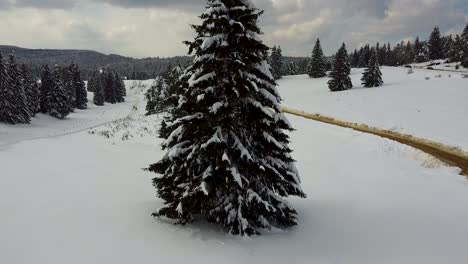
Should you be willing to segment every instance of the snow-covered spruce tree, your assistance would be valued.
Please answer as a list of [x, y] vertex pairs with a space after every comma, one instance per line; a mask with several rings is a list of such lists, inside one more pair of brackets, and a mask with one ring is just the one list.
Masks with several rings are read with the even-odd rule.
[[297, 75], [298, 73], [298, 67], [296, 63], [294, 62], [290, 62], [288, 66], [288, 74], [291, 75]]
[[361, 80], [364, 87], [379, 87], [383, 85], [382, 74], [380, 69], [376, 50], [372, 49], [370, 58], [368, 68], [366, 68], [364, 72]]
[[147, 91], [145, 95], [145, 96], [147, 100], [146, 111], [146, 115], [152, 115], [160, 113], [164, 111], [164, 107], [163, 102], [166, 98], [168, 94], [165, 94], [166, 90], [166, 84], [164, 79], [160, 76], [153, 83]]
[[94, 77], [91, 84], [92, 84], [92, 88], [94, 91], [94, 96], [93, 100], [95, 105], [98, 106], [103, 106], [105, 102], [105, 97], [103, 81], [103, 76], [102, 78], [103, 73], [97, 73]]
[[281, 47], [275, 48], [277, 47], [274, 47], [271, 54], [271, 71], [273, 76], [275, 80], [281, 79], [282, 77], [283, 58], [282, 51]]
[[109, 103], [113, 104], [117, 103], [117, 89], [116, 85], [114, 81], [114, 77], [112, 73], [110, 72], [108, 72], [103, 74], [104, 78], [104, 89], [105, 101]]
[[331, 79], [328, 83], [329, 87], [332, 92], [338, 91], [342, 91], [350, 89], [353, 87], [350, 77], [351, 68], [350, 67], [349, 60], [345, 44], [343, 43], [342, 47], [338, 51], [335, 56], [335, 59], [333, 64], [333, 68], [330, 74]]
[[67, 91], [62, 79], [61, 67], [55, 66], [52, 76], [53, 85], [50, 91], [48, 96], [48, 100], [50, 108], [49, 111], [49, 115], [58, 119], [63, 119], [71, 113], [70, 100], [70, 95], [69, 91]]
[[2, 76], [0, 82], [0, 122], [4, 122], [12, 124], [25, 124], [30, 122], [31, 114], [28, 107], [27, 97], [24, 90], [23, 83], [23, 78], [22, 76], [14, 55], [10, 54], [7, 66], [4, 63], [3, 58], [0, 53], [0, 69]]
[[116, 101], [119, 103], [125, 102], [126, 91], [125, 84], [123, 80], [119, 75], [120, 74], [116, 73], [114, 75], [114, 82], [116, 89]]
[[21, 64], [21, 72], [23, 79], [23, 86], [25, 90], [26, 97], [27, 99], [28, 109], [31, 115], [31, 116], [35, 116], [36, 114], [40, 112], [40, 92], [38, 83], [36, 79], [32, 77], [29, 71], [29, 70], [25, 64]]
[[53, 79], [52, 77], [52, 73], [48, 65], [43, 65], [43, 70], [41, 75], [40, 96], [40, 108], [42, 113], [48, 113], [50, 109], [50, 104], [48, 100], [50, 92], [54, 85]]
[[86, 87], [85, 83], [82, 79], [81, 77], [81, 73], [77, 64], [72, 64], [70, 67], [70, 72], [73, 89], [75, 92], [74, 108], [76, 108], [82, 110], [87, 109], [87, 105], [88, 101]]
[[440, 31], [438, 27], [435, 27], [431, 34], [429, 38], [428, 44], [429, 50], [428, 48], [429, 54], [429, 59], [433, 60], [442, 59], [443, 59], [443, 42], [442, 40]]
[[61, 70], [61, 78], [63, 86], [68, 95], [68, 103], [70, 111], [70, 112], [74, 112], [75, 108], [76, 94], [75, 87], [73, 81], [72, 65], [67, 66], [69, 67], [60, 68]]
[[321, 46], [320, 41], [321, 40], [317, 39], [315, 46], [313, 50], [311, 59], [308, 68], [308, 75], [312, 78], [321, 78], [326, 76], [326, 72], [327, 72], [325, 59]]
[[198, 35], [193, 42], [187, 42], [190, 46], [190, 53], [196, 54], [193, 64], [185, 71], [193, 73], [185, 86], [179, 102], [177, 119], [174, 123], [172, 132], [162, 146], [168, 151], [161, 161], [150, 166], [149, 170], [162, 175], [154, 179], [154, 184], [166, 205], [153, 216], [175, 219], [181, 224], [191, 223], [196, 215], [203, 217], [210, 222], [223, 226], [227, 232], [237, 235], [257, 235], [261, 229], [274, 227], [288, 227], [296, 224], [296, 211], [282, 198], [292, 195], [304, 197], [298, 174], [290, 154], [289, 139], [284, 130], [293, 130], [281, 111], [280, 98], [269, 66], [266, 60], [268, 49], [259, 39], [260, 30], [257, 25], [258, 18], [262, 13], [252, 6], [251, 2], [246, 0], [208, 0], [207, 11], [201, 15], [203, 23], [194, 27]]

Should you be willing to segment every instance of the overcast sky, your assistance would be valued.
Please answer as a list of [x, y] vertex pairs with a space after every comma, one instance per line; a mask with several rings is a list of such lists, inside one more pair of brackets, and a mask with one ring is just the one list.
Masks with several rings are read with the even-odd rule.
[[[147, 57], [185, 55], [188, 49], [180, 42], [193, 38], [193, 32], [188, 25], [198, 22], [198, 17], [205, 5], [205, 0], [0, 0], [0, 44], [8, 44], [31, 48], [74, 48], [95, 50], [106, 53], [113, 53], [140, 58]], [[332, 54], [344, 40], [351, 50], [367, 42], [389, 42], [394, 43], [418, 35], [425, 39], [435, 25], [439, 25], [443, 33], [460, 33], [468, 21], [468, 0], [252, 0], [257, 7], [266, 11], [261, 20], [261, 27], [265, 34], [263, 38], [268, 45], [281, 45], [286, 55], [301, 56], [308, 56], [317, 37], [321, 38], [326, 54]]]

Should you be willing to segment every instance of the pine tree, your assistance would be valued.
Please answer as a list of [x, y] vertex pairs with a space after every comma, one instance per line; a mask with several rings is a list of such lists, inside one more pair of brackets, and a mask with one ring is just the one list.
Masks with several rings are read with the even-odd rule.
[[382, 74], [380, 70], [379, 64], [377, 56], [377, 52], [374, 50], [371, 51], [371, 56], [369, 62], [368, 67], [364, 72], [362, 79], [362, 83], [364, 87], [379, 87], [383, 85]]
[[126, 91], [125, 84], [123, 80], [119, 75], [120, 74], [115, 73], [114, 75], [114, 79], [113, 81], [115, 86], [116, 92], [116, 102], [120, 103], [125, 102]]
[[97, 85], [96, 81], [97, 77], [98, 79], [99, 73], [95, 71], [96, 72], [91, 73], [91, 76], [90, 74], [89, 79], [87, 85], [87, 91], [89, 92], [93, 92], [93, 94], [96, 90], [96, 85]]
[[48, 100], [50, 92], [54, 85], [51, 71], [48, 65], [43, 65], [43, 70], [41, 76], [40, 97], [40, 104], [41, 112], [44, 113], [48, 113], [50, 109], [50, 103]]
[[72, 65], [67, 66], [69, 67], [64, 67], [61, 71], [62, 84], [64, 88], [68, 95], [68, 104], [70, 112], [74, 112], [75, 107], [76, 103], [76, 93], [75, 86], [73, 80]]
[[30, 122], [31, 114], [29, 111], [27, 99], [23, 85], [23, 79], [15, 57], [12, 53], [9, 56], [8, 64], [6, 67], [1, 54], [0, 55], [0, 70], [2, 77], [0, 77], [0, 122], [4, 122], [12, 124], [25, 124]]
[[335, 56], [332, 72], [330, 74], [331, 79], [328, 83], [330, 90], [334, 92], [337, 91], [342, 91], [350, 89], [353, 87], [350, 76], [351, 69], [349, 63], [348, 56], [345, 44], [343, 43], [342, 47], [338, 51]]
[[262, 14], [248, 0], [208, 0], [207, 10], [201, 17], [204, 23], [194, 27], [198, 35], [193, 42], [187, 42], [195, 56], [194, 62], [184, 73], [192, 73], [181, 94], [178, 118], [174, 123], [172, 133], [163, 144], [167, 153], [160, 162], [150, 166], [149, 170], [162, 175], [153, 180], [159, 195], [165, 202], [165, 206], [153, 215], [177, 219], [180, 224], [192, 223], [195, 216], [202, 216], [210, 222], [223, 226], [229, 233], [237, 235], [249, 235], [258, 234], [260, 229], [276, 227], [288, 227], [296, 224], [296, 212], [282, 197], [293, 195], [304, 197], [297, 171], [290, 155], [289, 140], [284, 130], [292, 130], [281, 110], [280, 103], [281, 99], [275, 88], [276, 84], [266, 60], [268, 49], [256, 36], [261, 33], [257, 25], [258, 17]]
[[460, 39], [461, 55], [461, 63], [463, 67], [468, 68], [468, 24], [467, 24], [462, 34]]
[[70, 100], [70, 93], [66, 89], [64, 82], [63, 84], [61, 69], [59, 66], [55, 66], [54, 72], [52, 73], [52, 77], [53, 85], [48, 96], [48, 100], [50, 107], [49, 111], [49, 115], [58, 119], [63, 119], [71, 113]]
[[294, 62], [290, 62], [288, 66], [288, 74], [292, 76], [298, 74], [298, 67], [296, 63]]
[[421, 42], [418, 36], [415, 41], [414, 48], [415, 56], [416, 57], [412, 60], [417, 63], [422, 63], [427, 61], [428, 59], [426, 55], [425, 45], [424, 42]]
[[105, 95], [103, 81], [104, 78], [102, 76], [105, 74], [101, 73], [97, 73], [93, 79], [92, 82], [92, 87], [94, 91], [94, 96], [93, 100], [95, 105], [99, 106], [103, 106], [105, 101]]
[[435, 27], [429, 38], [428, 47], [429, 45], [429, 59], [432, 60], [443, 59], [443, 44], [439, 28]]
[[25, 64], [21, 64], [21, 74], [23, 78], [22, 81], [26, 96], [27, 100], [28, 109], [31, 115], [31, 116], [35, 116], [36, 114], [40, 112], [40, 92], [39, 87], [37, 81], [32, 77], [31, 76], [29, 70]]
[[164, 110], [162, 101], [165, 100], [167, 95], [164, 94], [166, 85], [163, 78], [159, 76], [153, 83], [147, 91], [145, 95], [145, 96], [147, 100], [146, 111], [146, 115], [152, 115], [160, 113]]
[[282, 78], [282, 75], [283, 59], [281, 47], [276, 48], [275, 46], [272, 51], [271, 58], [271, 69], [274, 79], [277, 80]]
[[112, 73], [110, 72], [103, 74], [104, 78], [104, 88], [105, 102], [107, 102], [113, 104], [117, 103], [117, 89], [116, 85], [114, 81], [114, 77]]
[[312, 78], [321, 78], [326, 76], [326, 68], [325, 59], [321, 46], [320, 41], [321, 40], [317, 39], [313, 50], [312, 55], [308, 69], [308, 75]]
[[74, 108], [76, 108], [82, 110], [87, 109], [87, 105], [88, 101], [86, 87], [84, 82], [81, 77], [81, 73], [77, 64], [72, 64], [70, 67], [70, 71], [73, 88], [75, 92]]

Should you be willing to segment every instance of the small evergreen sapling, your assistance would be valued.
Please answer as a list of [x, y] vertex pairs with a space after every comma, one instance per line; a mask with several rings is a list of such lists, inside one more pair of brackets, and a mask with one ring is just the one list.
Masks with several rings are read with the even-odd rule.
[[330, 74], [331, 79], [328, 83], [329, 89], [333, 92], [338, 91], [342, 91], [352, 89], [353, 85], [351, 81], [350, 74], [351, 70], [348, 56], [345, 44], [343, 43], [342, 47], [338, 51], [335, 56], [334, 62], [333, 64], [333, 68]]
[[369, 62], [368, 67], [364, 72], [361, 80], [364, 87], [379, 87], [383, 85], [382, 74], [380, 70], [379, 64], [376, 51], [373, 49], [371, 53], [371, 56]]

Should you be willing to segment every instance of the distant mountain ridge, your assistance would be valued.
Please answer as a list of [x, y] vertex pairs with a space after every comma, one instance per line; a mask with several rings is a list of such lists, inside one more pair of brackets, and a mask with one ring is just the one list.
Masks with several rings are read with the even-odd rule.
[[158, 75], [169, 67], [174, 66], [179, 64], [184, 65], [191, 61], [191, 57], [187, 56], [183, 56], [168, 58], [151, 58], [137, 59], [114, 54], [107, 55], [102, 53], [90, 50], [68, 49], [31, 49], [8, 45], [0, 45], [0, 51], [5, 55], [13, 52], [20, 62], [29, 66], [35, 74], [39, 73], [41, 68], [44, 64], [53, 65], [67, 65], [73, 62], [77, 63], [85, 76], [98, 69], [107, 68], [116, 71], [125, 76], [138, 75], [139, 79], [152, 78]]
[[[168, 58], [159, 58], [161, 57], [137, 59], [114, 54], [107, 55], [102, 53], [90, 50], [70, 49], [31, 49], [8, 45], [0, 45], [0, 50], [5, 56], [13, 52], [19, 61], [26, 64], [36, 76], [39, 76], [42, 68], [43, 64], [65, 66], [73, 62], [78, 64], [84, 78], [87, 79], [95, 71], [99, 69], [108, 69], [118, 73], [131, 79], [145, 79], [154, 78], [164, 72], [169, 68], [177, 65], [186, 66], [194, 59], [190, 56], [179, 56]], [[305, 71], [308, 59], [303, 57], [285, 57], [283, 69], [285, 75], [287, 66], [290, 62], [294, 62], [298, 64], [301, 74]]]

